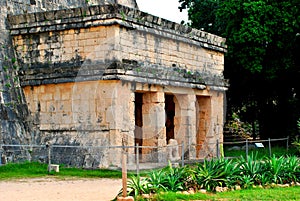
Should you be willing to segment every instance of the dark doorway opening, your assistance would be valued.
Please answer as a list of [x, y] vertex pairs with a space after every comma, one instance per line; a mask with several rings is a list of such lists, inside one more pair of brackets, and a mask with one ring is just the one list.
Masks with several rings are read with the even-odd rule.
[[174, 122], [175, 110], [174, 95], [166, 94], [165, 95], [165, 103], [166, 121], [165, 125], [166, 129], [166, 135], [167, 145], [170, 139], [174, 139]]
[[[141, 93], [135, 93], [135, 129], [134, 133], [135, 137], [135, 147], [138, 143], [139, 146], [142, 146], [143, 144], [143, 129], [142, 131], [143, 123], [143, 115], [142, 111], [143, 99], [143, 94]], [[142, 153], [142, 149], [139, 149], [139, 153], [141, 154]], [[135, 151], [136, 153], [136, 148]]]

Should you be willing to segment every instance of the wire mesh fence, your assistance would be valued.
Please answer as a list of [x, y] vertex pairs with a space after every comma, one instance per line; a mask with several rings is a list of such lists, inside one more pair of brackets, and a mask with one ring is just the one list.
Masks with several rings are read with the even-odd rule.
[[[167, 165], [169, 160], [178, 162], [181, 160], [179, 151], [184, 151], [183, 144], [177, 145], [159, 146], [100, 146], [56, 145], [57, 144], [49, 145], [16, 145], [0, 144], [0, 165], [12, 162], [33, 161], [37, 161], [42, 163], [55, 164], [62, 164], [67, 167], [73, 167], [94, 168], [103, 167], [113, 169], [117, 169], [121, 167], [122, 158], [122, 154], [126, 152], [128, 167], [129, 169], [139, 171], [139, 169], [159, 168]], [[183, 157], [181, 161], [184, 161]]]
[[187, 145], [183, 142], [175, 145], [157, 146], [141, 146], [137, 144], [134, 146], [91, 146], [69, 145], [59, 145], [55, 144], [51, 145], [46, 144], [40, 145], [16, 145], [0, 144], [0, 165], [11, 162], [30, 161], [37, 161], [50, 164], [62, 164], [68, 167], [96, 168], [101, 167], [116, 169], [120, 168], [122, 163], [122, 155], [125, 153], [127, 157], [128, 170], [134, 170], [138, 173], [140, 169], [151, 169], [166, 166], [170, 161], [174, 164], [181, 165], [192, 162], [198, 162], [204, 159], [226, 157], [231, 156], [227, 154], [230, 151], [237, 151], [244, 152], [246, 158], [249, 154], [249, 150], [254, 150], [258, 152], [267, 151], [270, 157], [272, 154], [272, 143], [281, 141], [281, 144], [285, 144], [287, 152], [289, 148], [289, 138], [261, 140], [249, 140], [230, 142], [221, 142], [217, 139], [216, 142], [204, 142], [201, 144]]
[[286, 149], [286, 153], [288, 153], [289, 149], [289, 136], [285, 138], [272, 139], [270, 138], [266, 140], [248, 140], [248, 139], [241, 141], [229, 142], [225, 142], [223, 143], [224, 151], [224, 156], [232, 156], [228, 153], [231, 152], [238, 152], [236, 151], [244, 152], [245, 157], [247, 158], [250, 150], [253, 151], [253, 150], [259, 153], [261, 152], [262, 153], [266, 154], [271, 157], [273, 153], [272, 143], [273, 144], [280, 145], [282, 149]]

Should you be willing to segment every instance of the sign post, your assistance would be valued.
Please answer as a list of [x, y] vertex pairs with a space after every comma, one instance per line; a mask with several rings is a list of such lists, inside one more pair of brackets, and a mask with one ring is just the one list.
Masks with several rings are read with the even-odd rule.
[[127, 156], [125, 152], [123, 152], [122, 159], [122, 191], [123, 189], [122, 197], [118, 197], [117, 200], [118, 201], [134, 201], [134, 198], [132, 196], [128, 196], [127, 198]]
[[125, 153], [123, 153], [122, 160], [122, 181], [123, 193], [123, 197], [127, 197], [127, 164], [126, 162], [127, 158]]

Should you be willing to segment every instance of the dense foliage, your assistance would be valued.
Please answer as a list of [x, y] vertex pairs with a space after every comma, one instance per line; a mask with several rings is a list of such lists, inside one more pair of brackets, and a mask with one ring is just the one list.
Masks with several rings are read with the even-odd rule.
[[188, 9], [189, 17], [192, 27], [204, 30], [227, 38], [228, 52], [225, 57], [225, 77], [230, 79], [230, 87], [228, 93], [228, 113], [238, 112], [242, 120], [254, 126], [258, 121], [259, 129], [259, 133], [262, 138], [272, 137], [273, 138], [285, 136], [293, 134], [297, 134], [296, 122], [299, 117], [300, 111], [300, 90], [299, 86], [300, 70], [300, 59], [299, 55], [300, 49], [300, 0], [284, 0], [280, 1], [262, 0], [179, 0], [181, 3], [181, 9]]
[[282, 156], [278, 157], [274, 156], [265, 158], [261, 160], [258, 159], [256, 154], [253, 154], [246, 158], [242, 157], [234, 160], [224, 159], [217, 159], [207, 160], [192, 167], [172, 167], [171, 164], [165, 168], [160, 170], [154, 170], [144, 177], [142, 178], [134, 176], [128, 181], [128, 195], [137, 196], [144, 194], [153, 194], [170, 191], [174, 192], [191, 190], [196, 191], [200, 189], [205, 189], [212, 192], [221, 187], [228, 189], [245, 189], [252, 188], [256, 186], [264, 187], [273, 186], [277, 184], [295, 184], [296, 182], [300, 182], [300, 159], [295, 156], [284, 157]]

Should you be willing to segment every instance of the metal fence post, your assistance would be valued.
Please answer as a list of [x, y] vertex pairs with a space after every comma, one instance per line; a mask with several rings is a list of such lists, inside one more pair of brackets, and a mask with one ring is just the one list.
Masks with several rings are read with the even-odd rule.
[[217, 151], [216, 155], [217, 153], [217, 157], [219, 160], [219, 151], [220, 153], [219, 148], [219, 140], [217, 138], [216, 143], [216, 153]]
[[272, 139], [268, 138], [269, 148], [269, 152], [270, 158], [272, 154], [271, 147], [271, 140]]
[[249, 152], [248, 147], [248, 139], [246, 139], [246, 160], [248, 160], [248, 150]]
[[139, 145], [137, 142], [136, 147], [136, 173], [138, 177], [139, 175]]
[[122, 158], [122, 185], [123, 193], [122, 193], [124, 198], [127, 197], [127, 156], [125, 152], [126, 151], [123, 151]]
[[182, 157], [182, 163], [181, 161], [182, 168], [184, 165], [184, 143], [182, 140], [182, 151], [181, 156], [182, 154], [181, 159]]
[[47, 143], [46, 146], [48, 153], [48, 171], [50, 174], [51, 170], [51, 145]]
[[0, 145], [0, 167], [2, 164], [2, 145]]
[[287, 145], [286, 143], [287, 147], [287, 152], [288, 154], [289, 146], [289, 136], [287, 136]]

